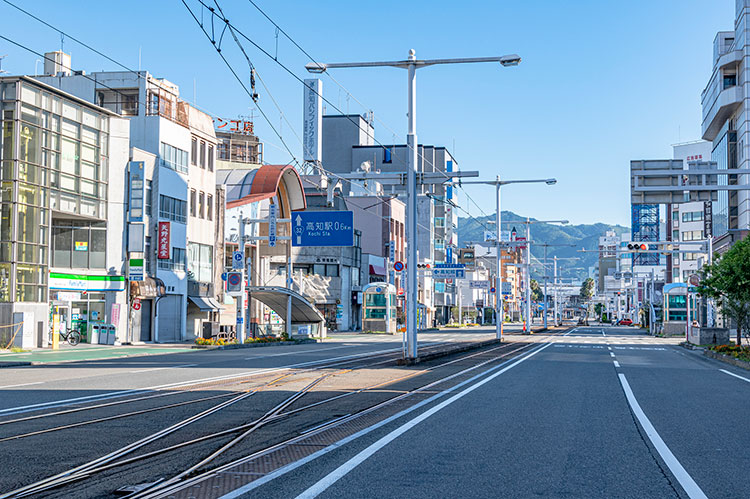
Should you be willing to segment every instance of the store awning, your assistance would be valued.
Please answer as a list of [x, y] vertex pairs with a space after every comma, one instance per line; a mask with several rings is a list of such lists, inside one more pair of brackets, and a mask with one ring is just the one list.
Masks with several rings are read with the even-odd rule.
[[251, 297], [262, 302], [279, 315], [282, 319], [286, 319], [288, 297], [292, 296], [292, 307], [291, 320], [293, 324], [299, 323], [304, 324], [324, 322], [324, 317], [311, 302], [298, 293], [287, 288], [272, 286], [249, 286], [248, 289]]
[[386, 276], [387, 274], [385, 267], [378, 265], [369, 264], [369, 271], [370, 275]]
[[146, 277], [143, 281], [130, 281], [130, 294], [134, 297], [147, 299], [162, 296], [166, 293], [166, 288], [162, 280], [157, 278]]
[[200, 311], [205, 312], [213, 312], [221, 310], [222, 306], [214, 299], [209, 297], [201, 297], [189, 296], [190, 301], [191, 301], [198, 307]]

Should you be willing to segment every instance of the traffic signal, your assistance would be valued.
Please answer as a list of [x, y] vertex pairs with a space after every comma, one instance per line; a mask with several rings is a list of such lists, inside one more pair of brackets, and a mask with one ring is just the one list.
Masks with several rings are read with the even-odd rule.
[[647, 244], [643, 243], [636, 242], [632, 242], [627, 244], [627, 247], [629, 251], [638, 252], [643, 251], [647, 251], [649, 248]]
[[424, 269], [430, 269], [431, 267], [432, 266], [428, 263], [418, 263], [417, 266], [417, 268], [421, 270]]

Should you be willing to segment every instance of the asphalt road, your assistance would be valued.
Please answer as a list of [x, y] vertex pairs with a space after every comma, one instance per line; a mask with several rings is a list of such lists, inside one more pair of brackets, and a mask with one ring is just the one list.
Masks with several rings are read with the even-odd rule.
[[[88, 401], [122, 395], [141, 390], [251, 372], [266, 373], [272, 370], [309, 363], [320, 362], [335, 358], [381, 351], [401, 351], [401, 336], [359, 335], [335, 335], [323, 343], [226, 350], [199, 350], [181, 353], [43, 365], [0, 369], [0, 417], [19, 412], [61, 404], [76, 403], [79, 399]], [[420, 334], [420, 345], [426, 346], [444, 342], [473, 341], [494, 337], [494, 333], [488, 329], [463, 329]]]
[[750, 439], [744, 419], [750, 408], [750, 374], [675, 346], [676, 341], [647, 337], [634, 328], [580, 327], [526, 357], [494, 370], [428, 405], [339, 447], [329, 449], [321, 456], [261, 484], [250, 485], [233, 495], [247, 497], [415, 497], [633, 497], [748, 497], [743, 471], [750, 465]]

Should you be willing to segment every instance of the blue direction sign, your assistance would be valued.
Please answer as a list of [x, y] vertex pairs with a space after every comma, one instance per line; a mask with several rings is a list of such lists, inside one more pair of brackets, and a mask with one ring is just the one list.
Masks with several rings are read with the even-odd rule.
[[454, 279], [465, 278], [465, 264], [444, 263], [439, 264], [434, 264], [432, 271], [432, 277], [435, 279]]
[[292, 217], [294, 232], [292, 239], [293, 246], [353, 246], [354, 242], [353, 221], [353, 211], [305, 211], [293, 213]]

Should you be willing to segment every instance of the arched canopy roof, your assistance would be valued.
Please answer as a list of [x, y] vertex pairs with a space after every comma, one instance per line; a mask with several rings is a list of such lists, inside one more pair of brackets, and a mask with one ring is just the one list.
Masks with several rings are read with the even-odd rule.
[[281, 192], [288, 196], [290, 211], [303, 210], [307, 207], [301, 179], [295, 168], [290, 165], [264, 165], [259, 168], [251, 170], [245, 169], [230, 169], [218, 170], [216, 176], [217, 184], [222, 184], [226, 186], [227, 194], [227, 209], [272, 198]]

